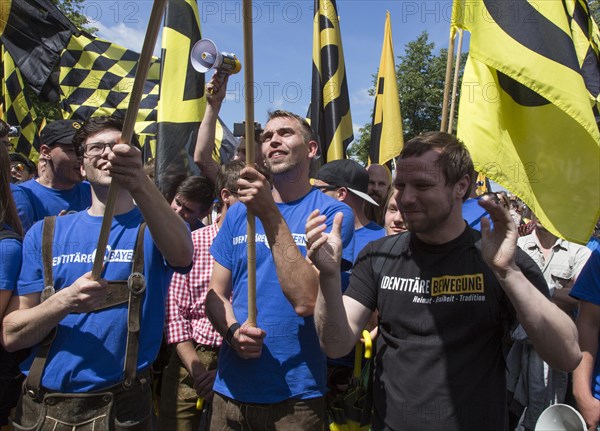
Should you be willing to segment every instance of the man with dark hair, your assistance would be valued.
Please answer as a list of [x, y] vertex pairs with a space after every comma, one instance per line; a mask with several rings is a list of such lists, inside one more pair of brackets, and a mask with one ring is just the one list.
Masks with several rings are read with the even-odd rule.
[[217, 221], [211, 225], [192, 232], [192, 239], [194, 246], [194, 261], [192, 270], [187, 274], [174, 274], [168, 292], [165, 334], [167, 343], [171, 345], [172, 349], [170, 360], [163, 373], [159, 417], [159, 429], [170, 430], [199, 430], [202, 410], [197, 409], [197, 398], [212, 398], [212, 388], [214, 381], [218, 354], [222, 340], [220, 334], [215, 331], [206, 315], [205, 304], [214, 260], [209, 250], [223, 222], [228, 209], [237, 201], [237, 180], [246, 163], [239, 161], [235, 161], [221, 166], [216, 178], [216, 189], [221, 211]]
[[[149, 369], [159, 349], [163, 327], [166, 290], [173, 271], [187, 272], [192, 264], [193, 247], [187, 226], [171, 209], [156, 187], [143, 172], [141, 153], [137, 147], [120, 142], [122, 122], [117, 118], [93, 117], [78, 130], [73, 142], [81, 161], [81, 167], [92, 186], [92, 203], [87, 210], [61, 217], [48, 217], [30, 229], [23, 243], [23, 265], [17, 289], [3, 321], [2, 343], [8, 351], [36, 346], [32, 354], [21, 366], [27, 377], [14, 422], [23, 428], [51, 429], [66, 423], [73, 427], [85, 424], [92, 429], [118, 429], [122, 426], [132, 429], [151, 430], [152, 410]], [[91, 273], [96, 253], [96, 240], [99, 236], [112, 180], [119, 185], [114, 203], [114, 218], [111, 225], [100, 280], [93, 280]]]
[[[87, 181], [83, 181], [83, 176], [72, 140], [74, 135], [81, 128], [81, 123], [73, 120], [57, 120], [47, 124], [41, 132], [40, 159], [38, 165], [38, 178], [23, 182], [19, 186], [27, 196], [28, 202], [33, 212], [27, 216], [33, 224], [47, 216], [51, 216], [70, 211], [80, 211], [86, 209], [91, 203], [90, 185]], [[30, 226], [24, 226], [26, 230]]]
[[315, 310], [315, 320], [322, 345], [329, 356], [338, 357], [347, 353], [359, 337], [362, 329], [374, 310], [379, 312], [379, 335], [376, 348], [375, 365], [373, 430], [396, 429], [419, 430], [505, 430], [507, 417], [505, 367], [502, 341], [519, 320], [539, 354], [553, 367], [567, 371], [576, 367], [581, 358], [575, 326], [569, 317], [548, 299], [548, 290], [542, 275], [533, 261], [516, 247], [517, 230], [508, 212], [493, 200], [482, 200], [481, 205], [490, 213], [494, 226], [492, 230], [488, 219], [482, 219], [482, 234], [468, 227], [462, 216], [462, 204], [471, 191], [473, 165], [466, 147], [453, 136], [441, 131], [421, 135], [407, 142], [399, 158], [394, 186], [398, 191], [397, 201], [410, 232], [384, 238], [371, 243], [362, 251], [353, 270], [350, 285], [342, 297], [337, 262], [339, 258], [339, 216], [330, 235], [322, 233], [323, 217], [311, 215], [306, 225], [309, 255], [320, 271], [320, 293]]
[[215, 195], [214, 187], [209, 180], [201, 176], [189, 176], [182, 181], [178, 186], [174, 197], [170, 204], [172, 209], [187, 222], [192, 232], [204, 226], [201, 221], [210, 211]]
[[392, 177], [390, 171], [387, 166], [376, 164], [371, 164], [366, 168], [369, 176], [368, 191], [369, 196], [378, 204], [376, 206], [368, 202], [365, 206], [365, 212], [368, 219], [382, 226], [384, 222], [384, 207], [390, 188]]
[[[345, 260], [350, 263], [353, 259], [353, 216], [349, 207], [332, 199], [311, 186], [309, 179], [309, 166], [317, 151], [317, 144], [305, 119], [286, 111], [273, 111], [270, 115], [262, 136], [262, 154], [273, 179], [272, 189], [266, 177], [251, 167], [244, 168], [237, 183], [237, 196], [240, 202], [230, 208], [210, 250], [215, 260], [207, 299], [207, 313], [216, 330], [224, 337], [225, 343], [220, 350], [211, 422], [212, 430], [257, 429], [287, 430], [294, 429], [316, 430], [323, 429], [325, 416], [325, 356], [320, 348], [312, 316], [318, 290], [317, 272], [305, 258], [304, 222], [314, 208], [320, 208], [327, 217], [326, 223], [331, 224], [337, 211], [344, 213], [343, 241]], [[248, 309], [248, 282], [246, 224], [247, 210], [256, 216], [256, 328], [247, 323]]]

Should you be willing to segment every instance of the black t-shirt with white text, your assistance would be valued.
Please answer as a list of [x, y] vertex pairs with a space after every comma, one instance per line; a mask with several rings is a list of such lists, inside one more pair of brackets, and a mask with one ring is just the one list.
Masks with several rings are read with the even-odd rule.
[[[414, 234], [408, 233], [386, 237], [370, 243], [359, 256], [353, 269], [350, 284], [345, 294], [372, 310], [377, 309], [379, 313], [379, 336], [377, 342], [374, 390], [374, 430], [441, 430], [505, 430], [506, 398], [505, 365], [503, 351], [505, 338], [516, 323], [515, 311], [492, 271], [484, 262], [480, 249], [481, 233], [468, 227], [459, 237], [446, 244], [430, 245], [419, 240]], [[548, 297], [548, 289], [539, 268], [525, 253], [518, 249], [516, 262], [527, 278]]]

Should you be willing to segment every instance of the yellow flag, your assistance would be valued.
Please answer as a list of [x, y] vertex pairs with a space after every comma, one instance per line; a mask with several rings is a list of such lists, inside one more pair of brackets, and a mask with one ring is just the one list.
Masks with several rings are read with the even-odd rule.
[[[576, 47], [575, 26], [584, 26], [593, 21], [581, 18], [581, 1], [545, 1], [533, 3], [523, 0], [504, 1], [480, 0], [455, 0], [452, 25], [471, 32], [469, 56], [463, 76], [458, 123], [458, 136], [468, 147], [475, 163], [475, 168], [519, 197], [529, 206], [548, 230], [570, 241], [586, 243], [600, 214], [600, 135], [594, 114], [596, 109], [599, 89], [586, 79], [584, 63], [592, 61], [598, 75], [598, 50], [592, 37], [587, 38], [588, 50]], [[592, 34], [592, 27], [582, 29], [582, 34]], [[582, 52], [590, 57], [581, 58]]]
[[377, 80], [377, 91], [375, 101], [369, 152], [369, 164], [384, 164], [399, 155], [403, 145], [403, 131], [399, 97], [396, 78], [396, 71], [394, 59], [392, 32], [389, 11], [386, 16], [383, 46]]
[[159, 188], [164, 191], [168, 190], [177, 180], [182, 173], [190, 172], [193, 163], [193, 154], [199, 126], [204, 114], [205, 107], [204, 86], [204, 76], [193, 69], [190, 59], [191, 49], [201, 36], [199, 15], [196, 0], [168, 0], [162, 38], [163, 51], [161, 67], [160, 92], [158, 106], [158, 132], [156, 148], [156, 169]]
[[338, 16], [335, 1], [331, 0], [315, 0], [315, 8], [313, 34], [313, 61], [311, 102], [309, 115], [311, 127], [319, 138], [320, 148], [324, 163], [346, 157], [346, 149], [353, 139], [353, 132], [343, 50]]

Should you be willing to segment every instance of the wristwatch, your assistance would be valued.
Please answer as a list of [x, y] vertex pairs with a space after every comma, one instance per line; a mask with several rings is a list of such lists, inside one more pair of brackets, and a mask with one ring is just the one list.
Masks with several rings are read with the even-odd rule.
[[228, 346], [233, 347], [232, 343], [233, 339], [235, 333], [241, 326], [239, 322], [235, 322], [229, 327], [225, 336], [225, 341]]

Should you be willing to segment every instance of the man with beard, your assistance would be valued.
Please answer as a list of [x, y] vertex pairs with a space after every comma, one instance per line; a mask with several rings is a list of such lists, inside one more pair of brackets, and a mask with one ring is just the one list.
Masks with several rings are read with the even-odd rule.
[[474, 168], [466, 147], [452, 135], [440, 131], [422, 134], [406, 143], [399, 158], [394, 186], [398, 191], [398, 202], [410, 232], [373, 241], [361, 253], [354, 268], [348, 289], [341, 295], [339, 272], [335, 264], [339, 258], [339, 230], [340, 216], [336, 216], [331, 234], [324, 234], [322, 229], [323, 217], [312, 213], [306, 225], [309, 256], [320, 271], [320, 292], [315, 309], [315, 320], [322, 345], [329, 356], [340, 357], [351, 349], [373, 310], [379, 310], [379, 336], [377, 340], [375, 363], [373, 430], [405, 429], [410, 430], [506, 430], [506, 390], [503, 342], [507, 333], [518, 320], [528, 332], [530, 340], [540, 355], [554, 367], [568, 371], [576, 367], [581, 358], [575, 326], [569, 317], [550, 301], [543, 277], [533, 261], [516, 247], [517, 229], [508, 212], [494, 201], [484, 200], [480, 203], [489, 213], [495, 226], [492, 230], [488, 219], [482, 219], [482, 234], [468, 227], [462, 216], [462, 203], [471, 190]]
[[368, 192], [369, 196], [378, 204], [374, 205], [370, 203], [365, 203], [365, 213], [368, 219], [382, 226], [384, 222], [384, 208], [390, 188], [391, 180], [391, 174], [387, 167], [379, 164], [372, 164], [367, 167], [367, 171], [369, 175]]
[[[308, 124], [301, 116], [285, 111], [275, 111], [270, 114], [262, 136], [262, 151], [265, 162], [272, 175], [272, 190], [266, 178], [252, 167], [246, 167], [239, 175], [237, 195], [240, 202], [230, 208], [211, 248], [211, 253], [215, 259], [206, 306], [208, 317], [225, 342], [220, 349], [214, 392], [211, 430], [250, 429], [291, 430], [322, 430], [325, 424], [326, 358], [320, 347], [314, 323], [313, 312], [318, 290], [318, 275], [314, 268], [305, 258], [306, 250], [304, 228], [305, 220], [316, 207], [325, 215], [325, 224], [332, 225], [334, 213], [344, 213], [344, 224], [341, 228], [344, 261], [353, 262], [353, 243], [354, 219], [350, 208], [312, 187], [309, 180], [309, 166], [316, 154], [318, 145]], [[256, 291], [257, 327], [247, 324], [247, 286], [248, 280], [246, 230], [247, 210], [256, 216]]]
[[[26, 194], [29, 205], [21, 205], [26, 208], [30, 206], [32, 213], [26, 215], [32, 224], [48, 216], [54, 216], [64, 212], [85, 210], [91, 203], [90, 183], [84, 181], [77, 156], [72, 141], [74, 135], [81, 127], [81, 123], [73, 120], [56, 120], [46, 125], [41, 133], [40, 160], [38, 164], [39, 177], [22, 183], [17, 186]], [[19, 198], [15, 197], [17, 206], [21, 206]], [[30, 226], [24, 226], [26, 230]]]

